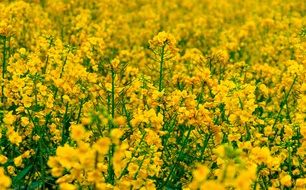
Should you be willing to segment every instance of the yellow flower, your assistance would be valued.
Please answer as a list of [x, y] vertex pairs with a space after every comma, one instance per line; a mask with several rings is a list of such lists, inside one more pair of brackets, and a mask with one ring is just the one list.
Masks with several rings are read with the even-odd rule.
[[8, 111], [7, 115], [6, 113], [3, 119], [3, 122], [8, 125], [12, 125], [15, 121], [16, 120], [16, 116], [13, 115], [11, 110], [9, 113]]
[[110, 135], [112, 139], [112, 140], [115, 144], [119, 144], [119, 141], [122, 135], [123, 135], [123, 131], [121, 129], [117, 128], [114, 129], [113, 128]]
[[76, 141], [78, 141], [83, 140], [86, 136], [86, 131], [84, 127], [82, 126], [84, 125], [76, 124], [76, 125], [74, 124], [72, 125], [71, 126], [71, 138]]
[[97, 151], [101, 154], [103, 154], [103, 155], [107, 153], [109, 149], [110, 144], [111, 146], [111, 141], [110, 139], [106, 137], [103, 137], [99, 139], [94, 143], [93, 148], [93, 149]]
[[8, 173], [11, 175], [15, 176], [16, 175], [15, 172], [15, 167], [13, 166], [8, 166], [7, 169]]
[[97, 183], [96, 186], [97, 190], [111, 190], [115, 188], [110, 184], [106, 183]]
[[32, 102], [32, 98], [31, 98], [27, 96], [23, 96], [22, 101], [24, 105], [25, 108], [29, 108], [31, 106]]
[[16, 132], [12, 129], [10, 128], [7, 132], [7, 136], [9, 140], [11, 143], [16, 145], [19, 146], [19, 145], [22, 141], [22, 137]]
[[32, 151], [28, 150], [26, 151], [22, 154], [22, 158], [29, 158], [31, 156], [31, 152]]
[[123, 136], [123, 131], [121, 129], [117, 128], [113, 129], [112, 130], [110, 136], [111, 134], [111, 138], [117, 139], [121, 138], [122, 134]]
[[63, 172], [64, 174], [64, 168], [52, 168], [51, 171], [51, 175], [55, 177], [59, 177], [62, 176]]
[[22, 156], [17, 156], [19, 157], [14, 158], [14, 163], [16, 167], [20, 167], [22, 164]]
[[138, 171], [139, 167], [138, 165], [134, 163], [130, 163], [128, 167], [129, 174], [132, 178], [134, 176], [137, 171]]
[[250, 189], [250, 187], [254, 179], [256, 179], [256, 165], [253, 165], [249, 167], [245, 170], [240, 173], [239, 174], [235, 182], [236, 184], [237, 189], [240, 190]]
[[27, 126], [29, 123], [29, 118], [27, 117], [22, 117], [21, 120], [21, 125], [23, 126]]
[[296, 186], [299, 187], [305, 187], [306, 185], [306, 178], [298, 178], [296, 181]]
[[170, 34], [165, 32], [166, 31], [161, 31], [163, 32], [159, 32], [156, 36], [154, 36], [152, 40], [149, 41], [150, 48], [154, 50], [157, 48], [166, 48], [165, 50], [169, 49], [171, 53], [171, 54], [175, 54], [177, 52], [177, 48], [175, 47], [176, 43], [176, 41], [173, 35]]
[[65, 95], [62, 97], [64, 101], [69, 102], [70, 101], [70, 97], [67, 95]]
[[101, 181], [102, 177], [102, 173], [100, 171], [96, 170], [94, 171], [92, 171], [88, 172], [87, 180], [90, 182], [94, 182], [97, 183]]
[[255, 162], [259, 164], [262, 163], [266, 163], [268, 160], [270, 156], [270, 151], [268, 147], [264, 147], [260, 148], [261, 147], [256, 147], [252, 149], [251, 153], [251, 157]]
[[205, 181], [209, 173], [209, 169], [205, 166], [201, 165], [203, 166], [199, 166], [193, 173], [193, 180], [199, 183], [200, 181], [201, 183], [204, 179]]
[[306, 139], [306, 124], [302, 124], [300, 127], [300, 132], [304, 139]]
[[33, 138], [34, 141], [38, 141], [40, 138], [40, 136], [38, 135], [34, 135]]
[[208, 181], [204, 183], [201, 184], [200, 189], [203, 190], [209, 189], [210, 190], [224, 190], [226, 189], [224, 185], [217, 182], [218, 181], [213, 181], [212, 180]]
[[122, 126], [126, 125], [126, 121], [125, 117], [121, 116], [117, 117], [116, 117], [114, 121], [119, 127]]
[[76, 190], [77, 188], [75, 185], [67, 183], [62, 183], [59, 185], [59, 189], [62, 190]]
[[84, 125], [89, 125], [91, 121], [92, 120], [88, 117], [84, 117], [83, 119], [82, 117], [81, 123]]
[[290, 187], [292, 185], [291, 176], [290, 175], [286, 175], [282, 177], [281, 177], [280, 181], [282, 185], [286, 187]]
[[11, 185], [11, 179], [7, 176], [5, 175], [4, 170], [1, 166], [0, 168], [0, 189], [6, 189], [10, 187]]
[[1, 36], [5, 36], [7, 37], [11, 35], [12, 35], [13, 31], [13, 27], [10, 23], [9, 25], [9, 22], [6, 18], [5, 20], [1, 20], [0, 25], [0, 34]]
[[8, 160], [6, 156], [2, 155], [0, 155], [0, 164], [5, 164], [7, 161]]
[[111, 63], [112, 69], [116, 70], [119, 66], [120, 62], [121, 61], [117, 58], [116, 58], [112, 60]]

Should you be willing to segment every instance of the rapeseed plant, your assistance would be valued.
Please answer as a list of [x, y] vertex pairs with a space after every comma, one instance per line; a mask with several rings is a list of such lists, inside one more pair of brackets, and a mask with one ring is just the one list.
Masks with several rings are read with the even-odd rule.
[[0, 189], [60, 189], [64, 190], [89, 189], [176, 189], [195, 190], [200, 189], [275, 190], [293, 190], [306, 189], [305, 163], [306, 159], [306, 42], [306, 6], [304, 0], [270, 0], [264, 1], [218, 0], [136, 0], [132, 1], [124, 0], [73, 0], [2, 0], [0, 4], [0, 83]]

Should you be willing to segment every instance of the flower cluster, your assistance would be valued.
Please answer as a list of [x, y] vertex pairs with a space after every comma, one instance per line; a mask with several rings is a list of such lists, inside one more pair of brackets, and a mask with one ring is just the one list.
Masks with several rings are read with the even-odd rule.
[[208, 189], [240, 190], [257, 189], [273, 190], [277, 189], [292, 190], [306, 189], [306, 16], [305, 2], [301, 0], [269, 0], [263, 1], [217, 0], [119, 0], [100, 1], [96, 0], [1, 0], [0, 5], [0, 189], [59, 189], [63, 190], [86, 189], [183, 189], [187, 190]]

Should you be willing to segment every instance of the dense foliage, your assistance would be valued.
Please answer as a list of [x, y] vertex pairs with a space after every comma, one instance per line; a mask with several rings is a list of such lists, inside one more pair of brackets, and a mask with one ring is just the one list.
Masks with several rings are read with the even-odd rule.
[[0, 189], [128, 189], [243, 190], [306, 189], [306, 4], [304, 0], [83, 0], [33, 0], [21, 1], [5, 0], [0, 2], [0, 85]]

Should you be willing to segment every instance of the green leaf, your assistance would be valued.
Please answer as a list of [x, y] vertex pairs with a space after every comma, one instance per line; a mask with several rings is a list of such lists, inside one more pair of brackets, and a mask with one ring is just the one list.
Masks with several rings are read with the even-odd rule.
[[39, 189], [43, 186], [43, 182], [41, 181], [35, 181], [31, 183], [28, 187], [28, 189]]
[[14, 183], [12, 184], [15, 184], [21, 181], [29, 172], [32, 168], [34, 166], [30, 165], [29, 166], [25, 168], [13, 179]]

